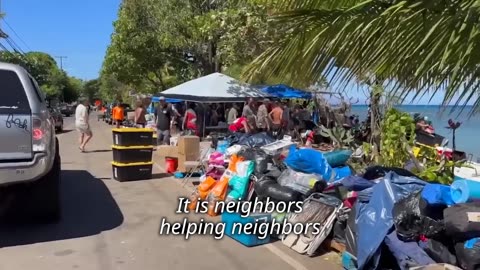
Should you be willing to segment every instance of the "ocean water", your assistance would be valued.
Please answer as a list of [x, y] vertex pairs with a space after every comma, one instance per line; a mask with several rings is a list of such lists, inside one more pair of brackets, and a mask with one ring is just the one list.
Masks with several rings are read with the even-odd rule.
[[[402, 105], [397, 107], [397, 109], [411, 113], [419, 113], [424, 116], [428, 117], [435, 129], [436, 133], [443, 136], [449, 140], [448, 147], [452, 148], [452, 131], [446, 128], [448, 125], [448, 120], [451, 119], [462, 123], [461, 127], [456, 132], [456, 148], [469, 154], [473, 155], [474, 161], [480, 158], [480, 115], [469, 117], [470, 108], [466, 107], [462, 113], [459, 108], [455, 112], [451, 112], [452, 107], [441, 108], [441, 106], [433, 105]], [[352, 113], [360, 116], [360, 120], [363, 121], [366, 117], [368, 109], [368, 106], [364, 105], [352, 105]]]

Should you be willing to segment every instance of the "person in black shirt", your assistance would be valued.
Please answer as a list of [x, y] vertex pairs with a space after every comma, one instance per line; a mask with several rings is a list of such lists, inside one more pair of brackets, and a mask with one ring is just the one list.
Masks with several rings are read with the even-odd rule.
[[155, 114], [157, 131], [157, 145], [170, 145], [170, 126], [171, 120], [174, 115], [171, 105], [166, 102], [164, 97], [160, 97], [159, 102], [154, 114]]

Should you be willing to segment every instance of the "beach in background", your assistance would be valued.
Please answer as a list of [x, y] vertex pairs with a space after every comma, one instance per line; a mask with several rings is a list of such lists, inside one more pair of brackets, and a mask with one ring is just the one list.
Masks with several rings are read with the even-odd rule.
[[[397, 107], [399, 110], [411, 113], [419, 113], [422, 115], [427, 116], [430, 121], [432, 121], [436, 133], [445, 137], [450, 141], [448, 147], [452, 148], [452, 131], [446, 128], [448, 119], [451, 119], [462, 123], [462, 126], [456, 131], [456, 148], [459, 150], [473, 155], [475, 162], [480, 156], [480, 116], [469, 116], [470, 107], [466, 107], [463, 112], [459, 114], [460, 110], [459, 108], [451, 114], [451, 107], [443, 107], [436, 105], [402, 105]], [[360, 120], [363, 121], [366, 117], [368, 109], [368, 105], [352, 105], [352, 114], [360, 115]]]

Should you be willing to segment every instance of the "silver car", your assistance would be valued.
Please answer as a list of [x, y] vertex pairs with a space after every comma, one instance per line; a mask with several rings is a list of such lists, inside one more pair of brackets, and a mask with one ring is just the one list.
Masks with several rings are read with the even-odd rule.
[[36, 221], [44, 221], [49, 222], [58, 220], [60, 216], [60, 180], [61, 164], [58, 141], [55, 135], [55, 125], [52, 119], [43, 94], [35, 80], [30, 76], [26, 70], [19, 66], [0, 62], [0, 196], [0, 214], [27, 217]]

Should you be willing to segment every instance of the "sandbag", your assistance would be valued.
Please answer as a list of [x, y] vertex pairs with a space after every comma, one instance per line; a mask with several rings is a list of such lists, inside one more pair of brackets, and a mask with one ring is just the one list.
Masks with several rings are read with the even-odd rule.
[[437, 263], [445, 263], [453, 265], [457, 265], [457, 259], [453, 250], [453, 246], [451, 243], [445, 244], [439, 241], [432, 239], [426, 239], [419, 242], [419, 246]]
[[302, 200], [302, 195], [298, 192], [291, 189], [287, 187], [283, 187], [277, 183], [274, 179], [267, 178], [257, 181], [255, 184], [255, 191], [258, 197], [263, 200], [268, 197], [275, 201], [290, 202], [294, 202]]
[[473, 202], [471, 203], [457, 204], [445, 209], [444, 212], [444, 219], [446, 230], [447, 235], [451, 237], [456, 241], [465, 241], [474, 238], [480, 237], [480, 202]]
[[[392, 211], [394, 223], [399, 238], [403, 241], [418, 241], [420, 236], [423, 235], [430, 238], [440, 235], [444, 230], [444, 224], [439, 220], [435, 220], [428, 215], [428, 206], [421, 196], [421, 191], [417, 191], [402, 199], [395, 203]], [[438, 210], [441, 214], [442, 210]]]
[[365, 173], [364, 172], [363, 178], [369, 180], [373, 180], [384, 177], [388, 172], [396, 172], [394, 173], [400, 176], [415, 177], [419, 178], [416, 175], [409, 171], [401, 168], [388, 167], [378, 166], [373, 166], [368, 168], [367, 169]]
[[237, 144], [245, 146], [252, 148], [261, 147], [271, 143], [275, 142], [275, 138], [270, 137], [267, 133], [263, 132], [259, 133], [248, 136], [243, 136], [245, 137], [240, 138]]
[[480, 270], [480, 238], [475, 238], [468, 241], [455, 244], [455, 249], [458, 261], [459, 266], [466, 270]]

